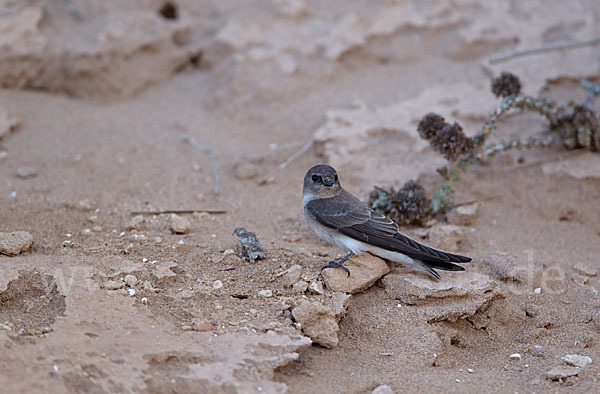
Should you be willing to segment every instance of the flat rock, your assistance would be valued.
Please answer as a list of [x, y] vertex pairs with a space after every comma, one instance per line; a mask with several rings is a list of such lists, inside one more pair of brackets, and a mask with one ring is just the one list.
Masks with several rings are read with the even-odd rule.
[[547, 379], [552, 380], [559, 380], [578, 375], [581, 370], [577, 367], [563, 366], [557, 366], [551, 369], [552, 370], [547, 371], [545, 375]]
[[454, 273], [444, 272], [441, 281], [435, 281], [425, 276], [414, 273], [392, 274], [385, 277], [383, 281], [388, 296], [401, 301], [406, 304], [426, 306], [430, 321], [438, 321], [447, 320], [452, 322], [473, 315], [498, 295], [495, 290], [495, 283], [486, 275], [470, 272], [460, 272]]
[[339, 332], [338, 320], [331, 306], [321, 304], [320, 302], [305, 302], [292, 310], [292, 314], [295, 320], [301, 324], [302, 332], [309, 337], [316, 343], [327, 348], [335, 348], [338, 344], [338, 330]]
[[567, 175], [576, 179], [600, 179], [600, 155], [592, 152], [585, 152], [572, 157], [571, 157], [561, 161], [545, 164], [542, 168], [544, 175]]
[[462, 229], [458, 226], [450, 224], [439, 224], [430, 228], [427, 232], [428, 245], [441, 250], [452, 252], [458, 252], [458, 245], [463, 241], [464, 237]]
[[174, 214], [170, 217], [170, 230], [175, 234], [185, 234], [191, 232], [191, 225], [187, 218]]
[[359, 256], [354, 256], [344, 264], [350, 272], [349, 278], [346, 272], [340, 268], [327, 268], [322, 271], [322, 277], [327, 287], [332, 290], [353, 294], [364, 291], [374, 284], [377, 280], [390, 271], [388, 264], [384, 260], [366, 253]]
[[477, 217], [479, 209], [479, 203], [475, 203], [473, 204], [463, 205], [450, 210], [447, 215], [447, 219], [448, 223], [455, 225], [466, 226], [472, 225], [475, 221]]
[[33, 242], [33, 237], [29, 232], [21, 231], [17, 231], [13, 232], [4, 232], [0, 233], [0, 254], [3, 254], [11, 256], [15, 256], [19, 254], [28, 250], [31, 246]]
[[571, 366], [577, 367], [582, 369], [587, 367], [588, 365], [592, 363], [592, 359], [588, 356], [579, 355], [573, 354], [569, 354], [571, 355], [566, 355], [562, 357], [562, 360], [567, 364]]

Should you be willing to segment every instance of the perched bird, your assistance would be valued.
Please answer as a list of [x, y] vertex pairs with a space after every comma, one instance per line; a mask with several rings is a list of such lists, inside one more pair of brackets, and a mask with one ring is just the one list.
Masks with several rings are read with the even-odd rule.
[[439, 280], [440, 276], [434, 269], [463, 272], [464, 268], [452, 262], [465, 263], [471, 261], [471, 258], [434, 249], [419, 243], [401, 233], [397, 224], [383, 215], [371, 209], [357, 198], [342, 188], [336, 170], [328, 165], [319, 164], [309, 169], [304, 178], [303, 191], [303, 204], [304, 214], [309, 226], [315, 233], [328, 242], [343, 249], [348, 253], [339, 261], [332, 261], [322, 268], [342, 267], [349, 275], [349, 270], [342, 265], [352, 256], [368, 252], [384, 259], [410, 266], [426, 271], [432, 277]]

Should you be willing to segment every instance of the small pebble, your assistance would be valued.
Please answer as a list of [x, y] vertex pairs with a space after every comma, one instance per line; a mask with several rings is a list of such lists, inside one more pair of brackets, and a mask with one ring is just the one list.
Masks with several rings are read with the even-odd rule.
[[193, 319], [192, 323], [192, 327], [194, 331], [203, 332], [213, 331], [215, 329], [214, 328], [210, 322], [205, 319], [202, 320], [198, 319]]
[[517, 353], [514, 353], [509, 356], [509, 359], [514, 360], [521, 360], [522, 357], [521, 354]]
[[308, 283], [303, 280], [298, 280], [292, 287], [292, 291], [296, 294], [301, 294], [305, 293], [309, 286]]
[[142, 297], [140, 301], [143, 304], [147, 305], [148, 303], [148, 298], [146, 297]]
[[540, 288], [536, 288], [533, 290], [533, 294], [541, 294], [541, 290], [543, 289]]
[[221, 280], [215, 280], [213, 284], [213, 288], [214, 290], [218, 290], [222, 288], [223, 286], [223, 284]]
[[138, 282], [138, 278], [133, 275], [129, 274], [125, 276], [124, 280], [126, 284], [130, 287], [134, 287]]
[[161, 237], [155, 237], [154, 240], [155, 243], [161, 243], [162, 241]]
[[475, 371], [473, 369], [469, 368], [467, 368], [467, 372], [469, 373], [473, 373]]
[[131, 289], [131, 288], [127, 290], [127, 291], [129, 295], [130, 296], [134, 296], [136, 293], [135, 289]]
[[174, 214], [170, 217], [170, 230], [175, 234], [185, 234], [191, 232], [191, 225], [187, 218]]
[[309, 287], [308, 287], [310, 292], [317, 295], [322, 295], [324, 294], [324, 290], [322, 282], [318, 281], [314, 281], [310, 283]]
[[38, 175], [38, 173], [36, 169], [32, 167], [21, 167], [17, 168], [16, 173], [19, 178], [24, 179], [32, 178]]
[[272, 290], [260, 290], [257, 295], [260, 297], [264, 297], [267, 298], [272, 297]]
[[108, 281], [104, 284], [104, 288], [108, 290], [115, 290], [123, 288], [125, 285], [125, 283], [121, 281], [116, 281], [110, 280], [112, 281]]

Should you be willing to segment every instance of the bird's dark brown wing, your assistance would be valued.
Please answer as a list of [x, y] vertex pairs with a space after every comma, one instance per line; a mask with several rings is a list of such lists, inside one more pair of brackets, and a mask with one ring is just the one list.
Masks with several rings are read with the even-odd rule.
[[372, 210], [348, 192], [343, 190], [338, 196], [330, 198], [312, 200], [306, 205], [306, 209], [319, 223], [340, 233], [369, 244], [388, 250], [402, 253], [410, 257], [424, 261], [437, 268], [449, 270], [459, 270], [463, 268], [449, 263], [454, 262], [469, 262], [470, 258], [441, 251], [423, 245], [400, 233], [397, 225], [388, 218]]

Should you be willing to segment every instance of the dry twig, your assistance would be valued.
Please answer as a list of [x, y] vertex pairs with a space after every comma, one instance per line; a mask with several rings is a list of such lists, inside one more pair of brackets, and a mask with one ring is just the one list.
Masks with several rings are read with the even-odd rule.
[[228, 211], [221, 210], [217, 210], [195, 209], [189, 210], [171, 210], [149, 211], [134, 211], [130, 213], [132, 216], [139, 215], [151, 215], [172, 214], [192, 214], [197, 213], [220, 214], [224, 214]]
[[313, 143], [313, 139], [310, 139], [297, 151], [288, 158], [277, 167], [258, 180], [258, 184], [261, 185], [268, 183], [269, 179], [278, 171], [284, 169], [294, 160], [304, 153], [311, 147]]
[[600, 45], [600, 37], [596, 37], [591, 39], [557, 44], [550, 44], [538, 47], [514, 51], [496, 55], [489, 57], [488, 60], [491, 64], [498, 63], [518, 57], [535, 54], [551, 52], [566, 49], [588, 46]]
[[219, 176], [216, 161], [216, 156], [213, 151], [209, 148], [198, 143], [194, 137], [190, 135], [182, 136], [182, 140], [189, 143], [196, 149], [203, 152], [209, 153], [209, 154], [214, 182], [213, 194], [218, 194], [219, 190]]

